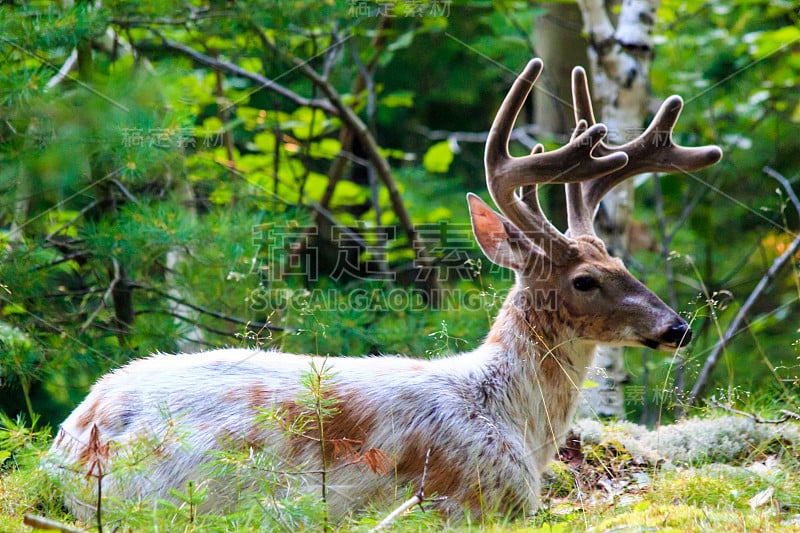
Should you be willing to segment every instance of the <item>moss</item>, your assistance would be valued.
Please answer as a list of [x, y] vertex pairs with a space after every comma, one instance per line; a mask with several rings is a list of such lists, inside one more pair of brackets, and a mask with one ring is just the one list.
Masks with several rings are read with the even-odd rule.
[[707, 533], [713, 531], [779, 531], [772, 522], [763, 518], [760, 514], [747, 511], [734, 511], [720, 510], [680, 503], [665, 503], [655, 504], [648, 502], [642, 502], [630, 510], [602, 520], [593, 529], [600, 531], [612, 530], [629, 532], [644, 531], [657, 531], [661, 533], [688, 532]]
[[544, 483], [547, 493], [547, 497], [551, 498], [558, 497], [565, 497], [571, 494], [576, 487], [574, 476], [568, 465], [561, 461], [555, 461], [550, 464], [550, 470], [546, 473]]

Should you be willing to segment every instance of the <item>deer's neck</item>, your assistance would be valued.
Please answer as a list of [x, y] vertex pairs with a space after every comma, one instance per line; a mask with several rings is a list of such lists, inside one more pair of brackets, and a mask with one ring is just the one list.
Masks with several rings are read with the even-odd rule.
[[511, 424], [521, 426], [529, 443], [541, 448], [543, 456], [549, 459], [568, 428], [576, 406], [580, 390], [595, 351], [596, 344], [577, 340], [572, 336], [568, 318], [563, 309], [521, 305], [519, 291], [515, 289], [508, 297], [484, 343], [479, 350], [484, 358], [484, 370], [478, 384], [487, 403]]

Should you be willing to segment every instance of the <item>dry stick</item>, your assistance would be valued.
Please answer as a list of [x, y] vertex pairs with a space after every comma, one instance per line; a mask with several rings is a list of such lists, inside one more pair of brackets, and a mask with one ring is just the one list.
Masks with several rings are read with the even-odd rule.
[[81, 529], [44, 517], [32, 514], [25, 514], [23, 520], [23, 524], [28, 526], [36, 530], [50, 530], [59, 531], [63, 533], [87, 533], [86, 530]]
[[107, 306], [106, 302], [113, 292], [116, 285], [120, 282], [122, 278], [118, 261], [114, 258], [112, 258], [114, 270], [114, 277], [111, 281], [100, 302], [96, 309], [92, 313], [80, 328], [79, 333], [80, 334], [84, 333], [93, 322], [101, 311]]
[[783, 186], [787, 193], [787, 194], [798, 212], [800, 214], [800, 202], [789, 182], [786, 178], [776, 171], [768, 166], [763, 167], [763, 171], [768, 175], [777, 181]]
[[[248, 326], [252, 328], [261, 329], [267, 329], [275, 331], [286, 331], [286, 328], [268, 323], [258, 322], [254, 322], [227, 315], [189, 302], [176, 297], [166, 292], [156, 288], [134, 282], [132, 282], [131, 287], [148, 291], [153, 292], [165, 298], [180, 304], [191, 309], [231, 323]], [[184, 319], [186, 318], [176, 315], [180, 318]]]
[[181, 53], [199, 64], [240, 77], [248, 79], [260, 85], [260, 88], [270, 90], [283, 96], [300, 106], [304, 106], [319, 109], [333, 116], [339, 116], [339, 111], [327, 101], [320, 99], [311, 99], [303, 97], [286, 88], [272, 80], [261, 75], [247, 70], [227, 61], [215, 59], [190, 47], [168, 39], [159, 32], [151, 29], [162, 41], [162, 47]]
[[[567, 143], [570, 139], [569, 135], [561, 134], [546, 130], [535, 124], [529, 124], [512, 129], [509, 139], [511, 141], [517, 141], [530, 150], [538, 143], [533, 137], [544, 137], [560, 143]], [[430, 140], [446, 140], [455, 143], [463, 142], [468, 143], [485, 143], [489, 135], [489, 131], [480, 131], [474, 132], [464, 131], [432, 130], [424, 126], [417, 126], [416, 131]]]
[[129, 191], [127, 189], [120, 181], [112, 177], [109, 181], [115, 185], [122, 193], [126, 198], [132, 202], [137, 205], [141, 205], [137, 198]]
[[416, 505], [421, 503], [421, 500], [418, 494], [416, 494], [406, 501], [397, 508], [372, 529], [367, 533], [372, 533], [380, 531], [384, 529], [388, 526], [402, 514]]
[[781, 410], [780, 413], [782, 414], [781, 418], [775, 419], [765, 419], [755, 414], [739, 410], [723, 404], [716, 400], [716, 398], [712, 398], [709, 402], [711, 405], [732, 413], [749, 418], [757, 423], [768, 424], [779, 424], [784, 423], [791, 419], [800, 420], [800, 414], [787, 410]]
[[[708, 385], [709, 379], [728, 343], [738, 332], [740, 325], [763, 292], [769, 287], [779, 271], [783, 268], [800, 248], [800, 234], [797, 234], [791, 244], [783, 254], [777, 258], [752, 291], [729, 326], [723, 337], [719, 340], [710, 354], [707, 358], [687, 401], [688, 406], [694, 406], [697, 400], [705, 391]], [[766, 173], [780, 182], [787, 191], [790, 199], [800, 215], [800, 204], [788, 180], [773, 170], [765, 166]]]
[[425, 459], [420, 487], [419, 491], [393, 511], [371, 530], [367, 533], [374, 533], [383, 530], [401, 515], [416, 505], [420, 505], [421, 509], [423, 503], [427, 501], [443, 501], [447, 499], [447, 495], [431, 499], [426, 498], [424, 492], [424, 486], [427, 473], [431, 450], [432, 449], [428, 448]]

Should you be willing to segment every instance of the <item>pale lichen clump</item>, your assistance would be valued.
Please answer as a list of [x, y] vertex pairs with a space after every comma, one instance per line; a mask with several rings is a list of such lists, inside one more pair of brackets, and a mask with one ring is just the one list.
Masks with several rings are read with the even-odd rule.
[[607, 425], [589, 419], [577, 421], [573, 429], [583, 446], [599, 445], [605, 442], [617, 442], [633, 456], [641, 457], [652, 465], [663, 462], [666, 467], [675, 466], [738, 462], [752, 452], [772, 446], [783, 448], [800, 449], [800, 427], [795, 423], [775, 424], [756, 423], [753, 419], [734, 416], [723, 416], [716, 418], [691, 418], [674, 424], [662, 426], [653, 430], [628, 422], [619, 422]]

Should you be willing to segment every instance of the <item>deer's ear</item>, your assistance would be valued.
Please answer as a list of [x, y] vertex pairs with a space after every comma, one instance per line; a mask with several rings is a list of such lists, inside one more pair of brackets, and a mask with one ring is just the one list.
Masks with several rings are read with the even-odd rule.
[[520, 230], [504, 217], [492, 210], [481, 198], [469, 192], [467, 195], [473, 231], [480, 248], [492, 262], [500, 266], [518, 271], [523, 271], [525, 265], [530, 263], [534, 257], [543, 256], [543, 251], [522, 234]]

